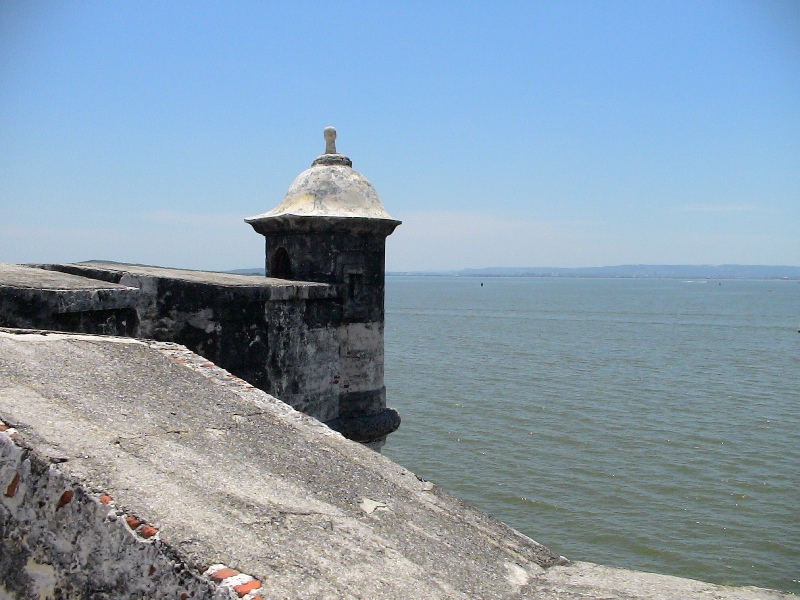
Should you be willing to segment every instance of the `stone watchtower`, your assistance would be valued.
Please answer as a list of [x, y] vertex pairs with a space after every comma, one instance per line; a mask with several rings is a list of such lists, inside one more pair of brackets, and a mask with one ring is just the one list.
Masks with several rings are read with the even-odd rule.
[[245, 220], [259, 233], [266, 237], [266, 277], [330, 284], [335, 291], [336, 303], [321, 303], [317, 310], [312, 302], [307, 300], [302, 323], [281, 323], [281, 314], [274, 314], [268, 321], [281, 339], [270, 340], [270, 346], [276, 348], [306, 344], [308, 353], [319, 358], [319, 368], [328, 370], [329, 379], [304, 373], [290, 373], [292, 366], [282, 364], [280, 355], [272, 355], [268, 367], [274, 395], [318, 418], [352, 439], [365, 442], [379, 441], [399, 426], [399, 414], [387, 407], [384, 380], [384, 332], [385, 240], [400, 223], [386, 212], [377, 193], [369, 181], [352, 168], [352, 161], [335, 150], [336, 130], [328, 126], [324, 131], [327, 150], [294, 180], [281, 204], [273, 210]]

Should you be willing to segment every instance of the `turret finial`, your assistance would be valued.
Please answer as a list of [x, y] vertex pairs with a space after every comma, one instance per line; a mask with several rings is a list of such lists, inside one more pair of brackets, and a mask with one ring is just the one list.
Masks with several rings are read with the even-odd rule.
[[325, 154], [337, 154], [335, 143], [336, 137], [337, 135], [336, 130], [333, 126], [329, 126], [324, 128], [324, 138], [326, 141], [326, 147]]
[[332, 166], [336, 165], [341, 166], [352, 167], [352, 161], [347, 157], [337, 152], [335, 142], [337, 135], [336, 129], [332, 126], [324, 127], [324, 138], [326, 142], [326, 146], [325, 153], [319, 156], [313, 161], [312, 166]]

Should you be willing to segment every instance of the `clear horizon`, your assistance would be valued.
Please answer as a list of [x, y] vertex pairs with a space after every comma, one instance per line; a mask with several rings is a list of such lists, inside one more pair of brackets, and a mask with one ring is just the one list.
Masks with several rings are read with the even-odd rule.
[[293, 5], [248, 2], [191, 6], [172, 1], [123, 4], [7, 0], [0, 9], [0, 262], [67, 262], [98, 259], [224, 271], [263, 261], [263, 239], [242, 220], [277, 206], [294, 178], [324, 149], [322, 128], [337, 126], [337, 146], [375, 186], [389, 213], [404, 222], [387, 241], [387, 271], [416, 271], [544, 264], [561, 269], [633, 264], [800, 265], [800, 4], [791, 0], [662, 1], [450, 3], [353, 3], [344, 8], [319, 1]]
[[[659, 264], [641, 263], [629, 263], [625, 264], [589, 266], [565, 267], [558, 267], [550, 265], [514, 267], [504, 266], [474, 267], [463, 267], [456, 270], [477, 270], [510, 269], [524, 270], [529, 269], [582, 269], [640, 267], [689, 267], [693, 268], [706, 267], [716, 268], [725, 267], [760, 268], [795, 268], [800, 269], [800, 265], [774, 264], [749, 264], [729, 263], [711, 264], [707, 263], [689, 264], [678, 263], [678, 264], [663, 263]], [[237, 267], [227, 270], [249, 270], [262, 269], [265, 267]], [[450, 271], [455, 269], [447, 269]]]

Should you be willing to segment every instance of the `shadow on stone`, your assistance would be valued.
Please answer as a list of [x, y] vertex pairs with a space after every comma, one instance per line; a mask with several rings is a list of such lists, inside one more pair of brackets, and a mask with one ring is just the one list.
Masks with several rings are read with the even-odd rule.
[[392, 408], [386, 408], [380, 413], [364, 416], [342, 416], [326, 422], [329, 427], [351, 440], [363, 443], [367, 443], [382, 438], [398, 429], [401, 422], [401, 418], [398, 412]]

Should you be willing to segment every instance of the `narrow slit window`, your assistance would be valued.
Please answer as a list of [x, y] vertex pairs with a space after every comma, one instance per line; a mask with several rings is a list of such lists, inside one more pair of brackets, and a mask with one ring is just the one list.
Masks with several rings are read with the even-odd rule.
[[361, 294], [362, 280], [362, 274], [351, 273], [348, 277], [348, 299], [355, 302], [359, 300]]

